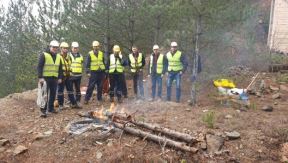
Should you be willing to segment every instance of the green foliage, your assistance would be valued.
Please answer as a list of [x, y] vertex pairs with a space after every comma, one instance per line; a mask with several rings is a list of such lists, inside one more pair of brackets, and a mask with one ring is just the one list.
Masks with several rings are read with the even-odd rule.
[[214, 128], [215, 116], [215, 112], [211, 111], [209, 111], [202, 116], [202, 120], [206, 125], [208, 128]]

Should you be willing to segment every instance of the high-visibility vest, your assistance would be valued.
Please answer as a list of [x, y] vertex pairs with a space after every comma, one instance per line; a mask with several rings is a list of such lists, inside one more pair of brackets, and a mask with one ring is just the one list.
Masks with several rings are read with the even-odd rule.
[[59, 67], [61, 60], [61, 56], [58, 54], [56, 54], [56, 58], [54, 63], [52, 56], [51, 55], [51, 54], [45, 52], [44, 55], [45, 59], [45, 63], [43, 69], [43, 77], [58, 77], [59, 75]]
[[[158, 74], [162, 74], [163, 72], [163, 61], [164, 55], [163, 54], [159, 54], [157, 61], [156, 68], [156, 73]], [[151, 55], [150, 58], [150, 75], [152, 73], [153, 59], [153, 55]]]
[[180, 51], [178, 51], [172, 56], [171, 52], [169, 52], [167, 53], [168, 67], [168, 71], [179, 71], [183, 70], [183, 66], [180, 59], [182, 54]]
[[[118, 58], [116, 62], [116, 58], [114, 54], [111, 54], [109, 58], [110, 64], [109, 69], [109, 73], [114, 73], [115, 71], [115, 70], [120, 73], [123, 73], [124, 69], [124, 68], [121, 64]], [[119, 55], [119, 56], [122, 60], [122, 55], [120, 54]]]
[[64, 76], [68, 76], [69, 75], [68, 71], [69, 73], [71, 69], [71, 59], [70, 61], [68, 54], [65, 59], [61, 54], [59, 54], [61, 57], [62, 67]]
[[94, 51], [90, 51], [89, 53], [91, 61], [90, 64], [90, 70], [94, 71], [92, 70], [96, 71], [100, 69], [101, 70], [105, 70], [104, 60], [104, 56], [102, 51], [98, 51], [98, 57], [96, 57], [96, 54], [95, 56]]
[[134, 54], [129, 54], [129, 58], [131, 67], [131, 72], [136, 72], [137, 70], [138, 69], [142, 67], [142, 61], [143, 57], [142, 53], [139, 53], [137, 60], [137, 63], [136, 61], [133, 55]]
[[80, 53], [80, 57], [74, 57], [73, 54], [70, 53], [71, 61], [72, 61], [71, 65], [71, 69], [72, 73], [82, 73], [82, 65], [83, 61], [83, 57]]

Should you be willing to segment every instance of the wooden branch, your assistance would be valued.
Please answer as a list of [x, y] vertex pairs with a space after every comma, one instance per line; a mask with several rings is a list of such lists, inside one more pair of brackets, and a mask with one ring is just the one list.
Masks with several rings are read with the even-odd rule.
[[164, 138], [160, 136], [154, 135], [150, 133], [137, 129], [131, 128], [133, 127], [129, 127], [116, 123], [114, 123], [114, 126], [118, 128], [123, 130], [128, 133], [134, 135], [144, 138], [144, 137], [148, 140], [154, 141], [155, 142], [166, 143], [168, 146], [177, 148], [178, 149], [184, 151], [193, 152], [191, 153], [195, 153], [199, 150], [196, 148], [188, 146], [184, 143], [175, 141], [167, 138]]
[[131, 121], [131, 123], [137, 126], [152, 130], [153, 131], [159, 132], [164, 134], [170, 137], [185, 141], [186, 142], [190, 143], [194, 143], [197, 142], [197, 139], [188, 134], [177, 132], [177, 131], [162, 127], [157, 124], [151, 124], [143, 122], [139, 122]]

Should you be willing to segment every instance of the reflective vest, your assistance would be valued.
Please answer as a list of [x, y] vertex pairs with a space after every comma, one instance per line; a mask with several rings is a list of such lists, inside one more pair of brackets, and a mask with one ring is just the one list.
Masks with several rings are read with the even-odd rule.
[[129, 58], [131, 67], [131, 72], [136, 72], [137, 70], [138, 69], [142, 67], [142, 61], [143, 57], [142, 53], [139, 53], [137, 60], [137, 63], [136, 61], [133, 55], [134, 54], [129, 54]]
[[64, 76], [68, 76], [71, 69], [71, 68], [70, 65], [71, 67], [71, 62], [68, 55], [67, 55], [65, 59], [61, 54], [59, 54], [61, 57], [62, 67]]
[[72, 73], [82, 73], [82, 65], [83, 61], [83, 57], [80, 53], [80, 57], [78, 57], [74, 58], [73, 54], [70, 53], [71, 61], [72, 61], [71, 65], [71, 69]]
[[104, 56], [102, 51], [98, 51], [98, 56], [97, 58], [93, 51], [90, 51], [89, 53], [91, 61], [90, 64], [90, 70], [94, 71], [92, 70], [96, 71], [100, 69], [101, 70], [105, 70], [104, 60]]
[[171, 52], [169, 52], [167, 53], [168, 67], [168, 71], [181, 71], [183, 68], [183, 66], [180, 59], [182, 54], [180, 51], [178, 51], [172, 56]]
[[[121, 64], [118, 58], [116, 62], [116, 59], [114, 54], [111, 54], [109, 58], [110, 64], [109, 69], [109, 73], [114, 73], [115, 71], [115, 70], [120, 73], [123, 73], [124, 69], [124, 68]], [[119, 55], [119, 56], [122, 60], [122, 55], [120, 54]]]
[[48, 53], [44, 53], [45, 61], [45, 63], [43, 69], [43, 77], [58, 77], [59, 75], [59, 67], [61, 60], [61, 56], [58, 54], [56, 54], [56, 58], [54, 63], [52, 56]]
[[[159, 56], [157, 60], [156, 69], [156, 73], [158, 74], [162, 74], [163, 72], [163, 61], [164, 55], [163, 54], [159, 54]], [[152, 72], [152, 67], [154, 63], [153, 62], [153, 55], [151, 55], [150, 58], [150, 75]]]

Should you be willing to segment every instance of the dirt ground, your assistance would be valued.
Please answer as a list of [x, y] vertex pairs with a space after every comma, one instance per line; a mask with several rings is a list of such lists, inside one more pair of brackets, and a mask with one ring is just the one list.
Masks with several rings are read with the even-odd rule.
[[[118, 109], [122, 109], [126, 112], [134, 115], [137, 120], [154, 123], [182, 132], [186, 132], [196, 136], [208, 134], [222, 135], [227, 131], [236, 131], [240, 133], [241, 137], [235, 140], [225, 140], [223, 148], [226, 152], [221, 153], [217, 155], [209, 155], [206, 151], [201, 149], [198, 143], [194, 146], [200, 150], [195, 154], [176, 150], [168, 147], [164, 147], [160, 144], [141, 139], [128, 134], [114, 133], [110, 137], [103, 139], [99, 139], [96, 135], [95, 131], [86, 132], [77, 136], [68, 135], [64, 130], [68, 123], [81, 118], [76, 114], [80, 111], [98, 110], [94, 100], [88, 105], [84, 105], [82, 109], [67, 109], [57, 114], [50, 115], [45, 119], [39, 117], [39, 110], [36, 105], [36, 90], [13, 94], [6, 97], [0, 100], [0, 138], [8, 139], [9, 143], [0, 148], [0, 162], [90, 162], [196, 162], [246, 162], [268, 162], [280, 162], [282, 158], [281, 153], [281, 145], [288, 141], [288, 92], [280, 89], [281, 99], [273, 99], [272, 95], [276, 92], [272, 92], [268, 87], [272, 84], [279, 86], [281, 85], [275, 81], [276, 74], [261, 74], [261, 78], [267, 83], [267, 91], [260, 97], [249, 95], [251, 105], [250, 109], [233, 108], [232, 106], [221, 105], [214, 97], [217, 93], [212, 83], [202, 83], [199, 87], [199, 99], [197, 107], [192, 107], [188, 105], [187, 100], [189, 99], [190, 85], [188, 77], [184, 76], [182, 89], [183, 93], [181, 103], [161, 101], [147, 102], [149, 101], [137, 101], [132, 97], [125, 99], [123, 103], [117, 106]], [[213, 111], [215, 114], [214, 128], [208, 128], [202, 119], [207, 110]], [[16, 155], [12, 154], [14, 150], [18, 145], [22, 145], [28, 148], [27, 152]], [[243, 86], [250, 82], [252, 76], [246, 76], [246, 78], [236, 79], [236, 84]], [[34, 140], [37, 134], [46, 132], [47, 131], [52, 131], [52, 135], [39, 140]], [[274, 108], [273, 112], [265, 112], [260, 109], [266, 105], [270, 105]], [[109, 109], [111, 103], [107, 100], [102, 107]], [[128, 82], [129, 86], [129, 92], [132, 92], [130, 82]], [[149, 84], [146, 84], [146, 93], [149, 88]], [[288, 88], [288, 83], [281, 83]], [[232, 116], [226, 119], [227, 114]], [[164, 95], [167, 91], [163, 88]]]

